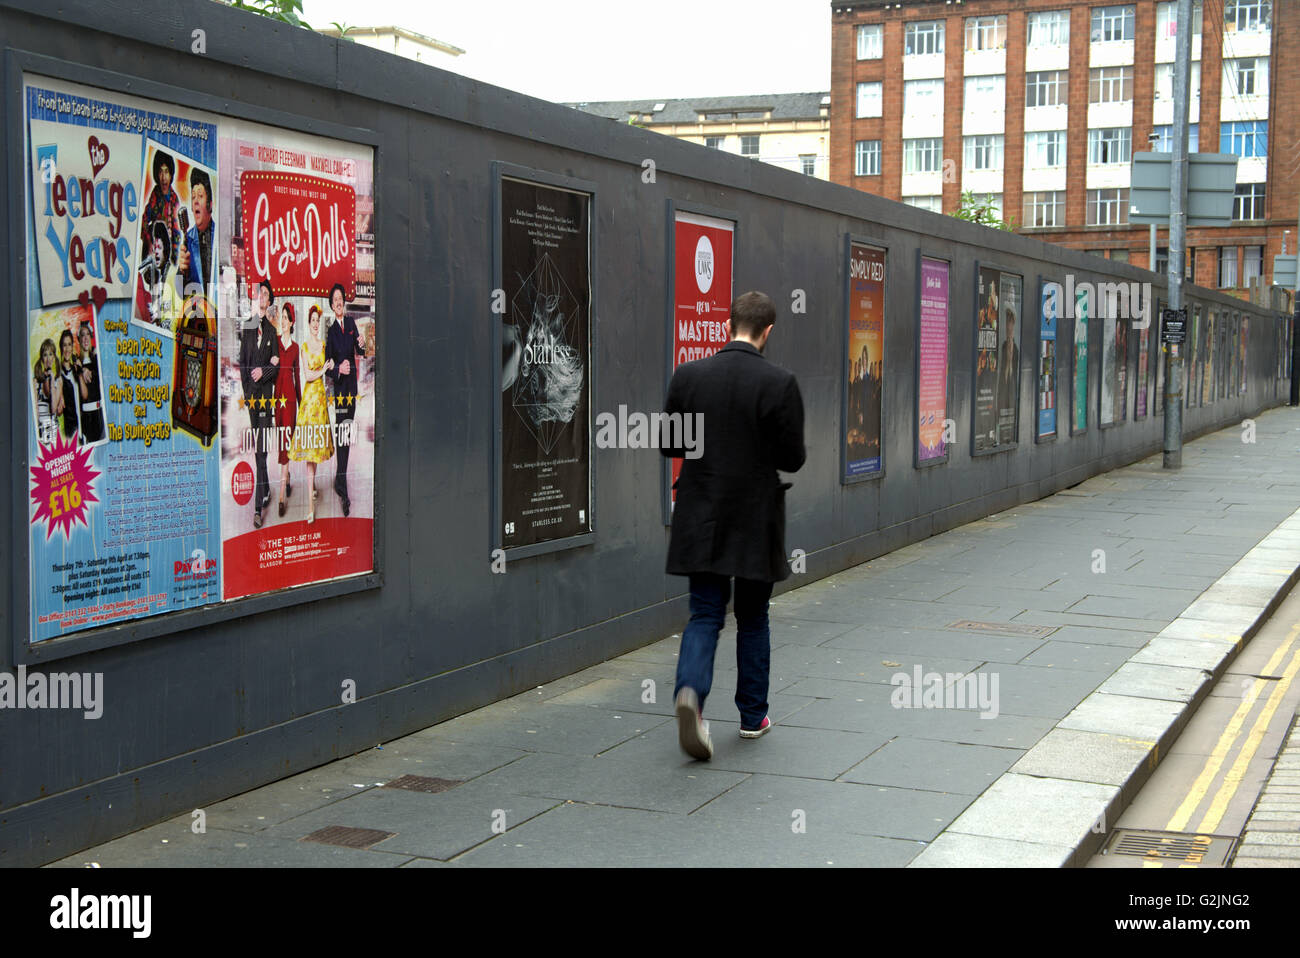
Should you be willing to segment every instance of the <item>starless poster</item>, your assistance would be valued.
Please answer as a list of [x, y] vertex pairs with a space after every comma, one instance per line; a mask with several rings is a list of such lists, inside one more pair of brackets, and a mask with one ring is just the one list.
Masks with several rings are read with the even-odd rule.
[[[211, 315], [215, 309], [202, 285], [186, 290], [186, 261], [173, 258], [211, 224], [211, 196], [204, 188], [217, 163], [215, 119], [179, 107], [33, 75], [23, 77], [25, 186], [26, 348], [18, 363], [29, 388], [26, 446], [29, 471], [30, 639], [32, 643], [142, 617], [219, 601], [217, 459], [209, 438], [179, 428], [177, 374], [185, 367], [170, 327], [133, 325], [134, 297], [146, 258], [141, 240], [156, 224], [170, 241], [156, 267], [175, 314]], [[142, 174], [150, 155], [168, 156], [166, 181]]]
[[995, 448], [998, 443], [998, 420], [999, 378], [998, 365], [1000, 318], [998, 270], [980, 268], [978, 276], [974, 426], [974, 449], [978, 451]]
[[1088, 372], [1088, 313], [1090, 306], [1089, 290], [1087, 286], [1076, 290], [1074, 333], [1073, 337], [1074, 359], [1072, 366], [1072, 389], [1073, 433], [1079, 433], [1087, 430]]
[[220, 130], [220, 245], [216, 259], [224, 298], [220, 325], [221, 477], [224, 597], [229, 599], [365, 573], [373, 570], [374, 484], [377, 348], [375, 282], [373, 148], [248, 122], [223, 121]]
[[1042, 439], [1055, 437], [1057, 429], [1056, 351], [1061, 299], [1063, 293], [1061, 286], [1055, 283], [1045, 283], [1041, 289], [1040, 308], [1039, 352], [1037, 367], [1037, 438]]
[[942, 459], [948, 454], [944, 436], [948, 372], [949, 305], [949, 264], [943, 261], [921, 258], [920, 322], [918, 366], [918, 415], [917, 460], [919, 465]]
[[882, 467], [882, 416], [884, 305], [886, 255], [884, 250], [853, 243], [850, 247], [847, 375], [846, 379], [847, 401], [845, 476], [854, 477], [880, 472]]
[[591, 531], [590, 382], [591, 263], [590, 258], [591, 194], [506, 177], [501, 179], [501, 259], [504, 296], [501, 449], [502, 541], [506, 549], [566, 538]]
[[[672, 367], [710, 356], [724, 347], [729, 339], [729, 317], [733, 291], [734, 222], [728, 220], [677, 211], [674, 222], [674, 266]], [[672, 459], [671, 464], [671, 481], [675, 484], [682, 466], [682, 459]]]

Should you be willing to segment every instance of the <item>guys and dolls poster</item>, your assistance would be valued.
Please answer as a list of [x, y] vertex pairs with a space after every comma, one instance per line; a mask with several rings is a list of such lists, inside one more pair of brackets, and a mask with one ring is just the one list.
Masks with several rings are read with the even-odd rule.
[[231, 197], [222, 212], [218, 267], [224, 298], [221, 326], [221, 494], [225, 597], [233, 598], [368, 572], [373, 569], [374, 465], [376, 346], [373, 150], [366, 147], [251, 123], [223, 122], [220, 139], [221, 195]]

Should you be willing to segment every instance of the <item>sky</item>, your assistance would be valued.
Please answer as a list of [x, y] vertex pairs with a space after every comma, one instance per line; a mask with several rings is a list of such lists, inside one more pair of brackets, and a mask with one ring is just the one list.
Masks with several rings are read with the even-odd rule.
[[304, 19], [318, 28], [337, 21], [350, 26], [401, 26], [462, 48], [466, 54], [435, 60], [439, 67], [536, 97], [561, 102], [830, 91], [830, 0], [455, 0], [304, 0]]

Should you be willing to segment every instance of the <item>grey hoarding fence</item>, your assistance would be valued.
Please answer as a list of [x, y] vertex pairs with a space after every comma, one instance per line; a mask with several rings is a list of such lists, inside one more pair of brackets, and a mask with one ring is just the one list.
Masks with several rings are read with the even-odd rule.
[[[177, 0], [156, 18], [116, 17], [112, 5], [0, 3], [6, 77], [1, 256], [10, 277], [11, 429], [0, 433], [0, 458], [14, 465], [0, 495], [10, 517], [10, 547], [0, 552], [11, 600], [0, 604], [0, 672], [56, 667], [103, 676], [102, 714], [92, 721], [73, 710], [2, 708], [6, 752], [0, 784], [0, 863], [37, 863], [415, 730], [647, 643], [681, 628], [686, 582], [665, 575], [665, 472], [657, 449], [589, 447], [589, 485], [519, 450], [525, 431], [502, 441], [500, 421], [524, 401], [501, 390], [522, 369], [503, 354], [517, 338], [538, 365], [562, 358], [562, 376], [521, 387], [560, 391], [532, 424], [552, 450], [603, 411], [659, 412], [673, 355], [671, 232], [681, 211], [732, 220], [733, 290], [765, 289], [781, 308], [768, 356], [799, 376], [807, 413], [809, 458], [787, 499], [787, 540], [805, 551], [812, 579], [1159, 451], [1161, 423], [1153, 417], [1119, 430], [1065, 430], [1050, 444], [1016, 441], [992, 456], [973, 456], [978, 259], [1018, 279], [1018, 348], [1040, 320], [1032, 277], [1063, 285], [1164, 282], [1141, 270], [945, 217], [549, 104], [200, 0]], [[184, 518], [207, 502], [222, 548], [164, 556], [168, 587], [217, 568], [224, 590], [189, 608], [142, 607], [33, 641], [34, 582], [65, 572], [31, 567], [49, 525], [32, 496], [30, 470], [43, 454], [40, 346], [28, 324], [87, 305], [42, 293], [34, 195], [47, 196], [32, 144], [84, 165], [92, 186], [127, 140], [57, 124], [111, 122], [57, 112], [33, 128], [24, 80], [132, 115], [146, 106], [176, 128], [134, 130], [138, 171], [110, 175], [134, 186], [138, 216], [158, 183], [144, 157], [202, 124], [217, 131], [217, 154], [177, 151], [214, 172], [216, 242], [190, 238], [204, 205], [201, 178], [174, 176], [186, 229], [164, 201], [154, 211], [193, 260], [212, 255], [235, 292], [214, 294], [219, 401], [235, 433], [173, 440], [213, 472], [172, 511]], [[274, 492], [285, 467], [294, 482], [283, 519], [273, 501], [253, 525], [261, 465], [236, 434], [277, 436], [287, 391], [259, 393], [241, 375], [292, 348], [339, 358], [325, 393], [333, 455], [320, 454], [316, 522], [307, 525], [306, 460], [266, 461]], [[844, 483], [847, 296], [852, 241], [885, 251], [881, 388], [880, 476]], [[1249, 317], [1245, 389], [1186, 411], [1189, 436], [1230, 424], [1277, 403], [1278, 333], [1265, 310], [1193, 287], [1191, 302]], [[285, 224], [279, 240], [293, 248], [293, 211], [349, 209], [357, 225], [323, 229], [341, 256], [347, 300], [334, 315], [333, 279], [267, 263], [250, 247], [259, 206]], [[558, 291], [534, 285], [510, 332], [493, 304], [509, 266], [560, 258], [589, 230], [590, 288], [587, 343], [560, 319]], [[122, 287], [95, 308], [89, 326], [110, 345], [147, 339], [174, 361], [159, 383], [204, 394], [204, 344], [126, 320], [126, 332], [104, 328], [136, 306], [129, 269]], [[1082, 410], [1097, 408], [1103, 323], [1088, 321], [1082, 350], [1073, 351], [1073, 305], [1066, 296], [1058, 329], [1058, 393], [1073, 386], [1074, 355], [1087, 359]], [[592, 197], [585, 227], [534, 190], [529, 227], [505, 231], [497, 193], [502, 176]], [[369, 517], [374, 533], [358, 568], [278, 580], [285, 566], [305, 570], [342, 521]], [[588, 514], [513, 549], [501, 509], [579, 506], [587, 494]], [[1007, 386], [1006, 439], [1038, 419], [1034, 365], [1020, 362]], [[293, 334], [263, 329], [254, 296], [267, 268], [299, 315]], [[84, 453], [111, 474], [128, 450], [111, 440]], [[135, 422], [133, 405], [108, 397], [109, 422]], [[503, 233], [531, 236], [533, 253], [504, 253]], [[245, 535], [253, 558], [228, 564], [227, 545]], [[501, 474], [516, 468], [536, 477], [510, 494]], [[173, 420], [167, 405], [139, 410], [143, 424]], [[931, 305], [917, 306], [926, 262], [935, 288]], [[137, 222], [126, 246], [132, 270], [141, 251]], [[305, 381], [318, 382], [319, 358], [301, 363]], [[931, 394], [918, 411], [921, 368]], [[160, 253], [152, 267], [183, 268]], [[581, 277], [558, 261], [556, 278]]]

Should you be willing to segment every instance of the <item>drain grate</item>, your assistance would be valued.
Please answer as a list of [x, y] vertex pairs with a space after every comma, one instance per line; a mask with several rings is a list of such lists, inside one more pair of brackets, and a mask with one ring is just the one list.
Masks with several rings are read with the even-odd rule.
[[1037, 626], [995, 622], [985, 622], [966, 620], [961, 620], [947, 625], [946, 629], [988, 634], [997, 634], [1018, 637], [1028, 637], [1045, 638], [1054, 632], [1058, 627]]
[[463, 780], [454, 780], [432, 777], [427, 777], [407, 774], [385, 784], [383, 788], [394, 788], [434, 794], [448, 790], [462, 784]]
[[334, 825], [320, 829], [305, 836], [299, 840], [358, 849], [366, 849], [385, 839], [392, 837], [398, 833], [379, 830]]
[[1106, 854], [1115, 854], [1164, 861], [1174, 861], [1181, 864], [1211, 867], [1224, 867], [1236, 841], [1235, 837], [1130, 829], [1117, 829], [1106, 849]]

